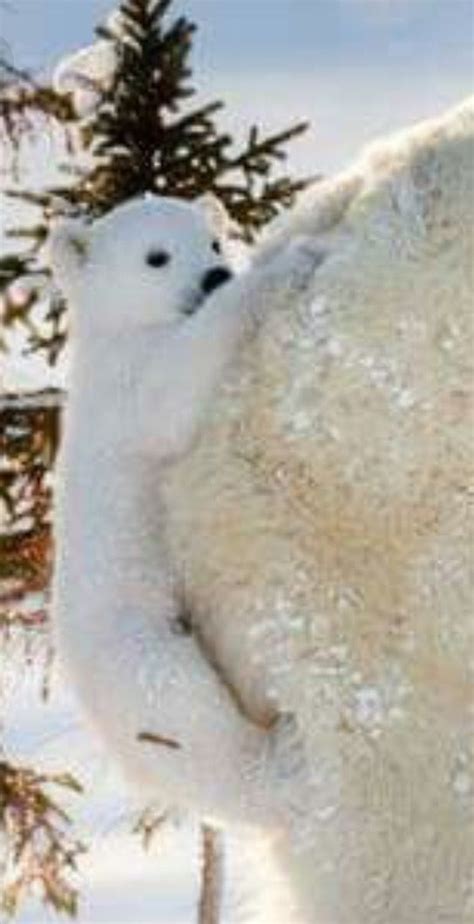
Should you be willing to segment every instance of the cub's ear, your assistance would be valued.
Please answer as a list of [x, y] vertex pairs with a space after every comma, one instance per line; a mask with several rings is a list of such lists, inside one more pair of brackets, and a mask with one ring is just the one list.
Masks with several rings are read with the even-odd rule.
[[48, 240], [48, 251], [49, 263], [55, 279], [61, 288], [66, 288], [77, 279], [83, 265], [87, 262], [89, 247], [89, 237], [87, 224], [78, 219], [60, 219], [52, 225]]
[[196, 201], [206, 214], [216, 234], [223, 237], [231, 237], [235, 224], [217, 196], [210, 192], [208, 192], [199, 197]]

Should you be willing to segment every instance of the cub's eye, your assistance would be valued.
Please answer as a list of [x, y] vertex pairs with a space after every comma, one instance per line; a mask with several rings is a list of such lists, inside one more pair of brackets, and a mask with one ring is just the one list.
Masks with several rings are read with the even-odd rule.
[[170, 255], [166, 251], [160, 250], [152, 250], [147, 254], [146, 258], [146, 262], [148, 266], [155, 268], [159, 268], [164, 266], [171, 260]]
[[211, 245], [212, 249], [215, 253], [219, 254], [222, 252], [222, 248], [220, 243], [218, 240], [214, 240]]

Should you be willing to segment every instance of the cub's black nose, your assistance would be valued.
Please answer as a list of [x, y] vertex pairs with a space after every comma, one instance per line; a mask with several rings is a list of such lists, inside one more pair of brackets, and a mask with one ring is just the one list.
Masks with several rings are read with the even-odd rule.
[[206, 295], [210, 294], [215, 289], [229, 280], [232, 276], [231, 271], [225, 267], [221, 266], [217, 266], [212, 268], [206, 272], [201, 282], [201, 288]]

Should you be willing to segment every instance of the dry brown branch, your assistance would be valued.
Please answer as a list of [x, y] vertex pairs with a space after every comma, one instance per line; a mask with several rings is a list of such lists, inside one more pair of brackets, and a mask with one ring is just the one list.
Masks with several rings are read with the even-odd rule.
[[222, 833], [209, 826], [202, 825], [202, 857], [201, 880], [201, 890], [198, 913], [198, 924], [220, 924], [221, 916], [223, 884], [224, 873], [223, 868], [224, 855]]
[[0, 832], [5, 835], [6, 854], [1, 859], [2, 887], [0, 897], [0, 911], [9, 917], [15, 914], [24, 899], [37, 889], [45, 904], [59, 911], [75, 914], [77, 907], [77, 891], [71, 878], [76, 868], [77, 859], [84, 849], [80, 842], [71, 838], [69, 831], [70, 821], [66, 813], [50, 795], [50, 787], [59, 787], [78, 792], [82, 789], [70, 774], [48, 776], [39, 774], [29, 768], [15, 767], [2, 759], [0, 763]]

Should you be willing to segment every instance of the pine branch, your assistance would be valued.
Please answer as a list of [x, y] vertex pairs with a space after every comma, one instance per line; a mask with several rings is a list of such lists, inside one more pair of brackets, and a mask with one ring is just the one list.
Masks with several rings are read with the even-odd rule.
[[37, 891], [46, 905], [59, 912], [64, 912], [74, 917], [77, 911], [77, 890], [71, 879], [76, 870], [78, 858], [86, 850], [79, 841], [72, 839], [69, 832], [70, 818], [50, 793], [51, 788], [61, 788], [78, 793], [82, 791], [78, 782], [68, 774], [44, 775], [25, 767], [16, 767], [4, 760], [0, 760], [0, 829], [7, 852], [5, 864], [9, 871], [8, 877], [3, 883], [0, 898], [0, 910], [9, 917], [16, 913], [24, 899], [32, 892]]
[[14, 580], [19, 600], [31, 591], [33, 581], [35, 590], [47, 588], [51, 567], [51, 532], [50, 528], [51, 496], [50, 472], [56, 456], [59, 443], [59, 416], [64, 394], [56, 389], [46, 389], [41, 392], [3, 395], [0, 400], [0, 504], [4, 510], [2, 530], [0, 534], [0, 582], [5, 579]]
[[41, 116], [62, 125], [73, 122], [76, 116], [71, 95], [58, 93], [49, 86], [37, 83], [30, 73], [13, 65], [3, 57], [0, 61], [0, 134], [3, 140], [8, 142], [17, 149], [24, 135], [32, 135], [38, 127], [34, 118]]
[[246, 148], [237, 156], [228, 160], [225, 169], [241, 169], [246, 170], [259, 169], [260, 162], [266, 164], [272, 159], [285, 160], [287, 155], [283, 148], [285, 144], [304, 133], [308, 130], [309, 123], [301, 122], [283, 131], [259, 140], [258, 135], [258, 126], [252, 126], [249, 132], [249, 137]]
[[26, 256], [22, 256], [15, 254], [8, 254], [0, 259], [0, 294], [4, 293], [12, 283], [22, 276], [26, 275], [29, 270], [29, 258]]

